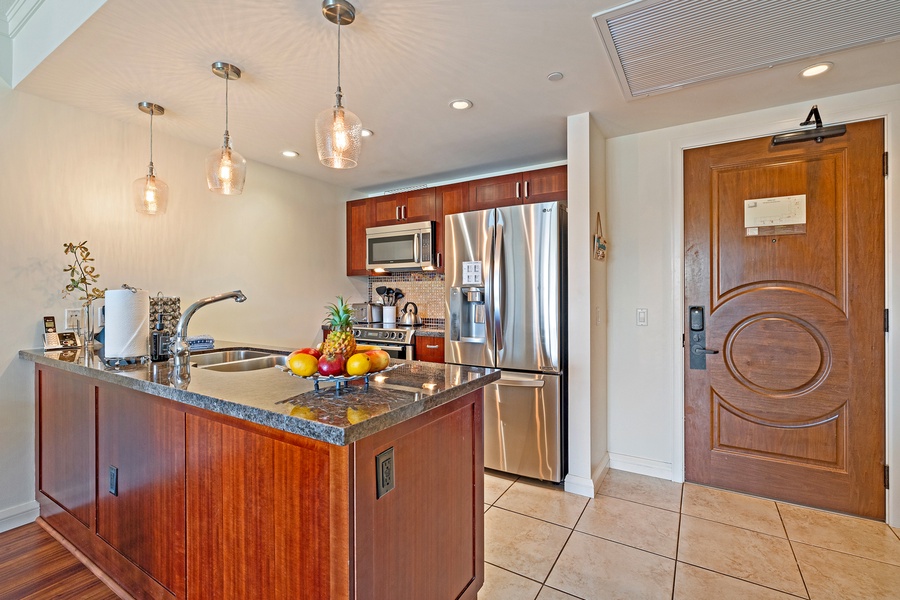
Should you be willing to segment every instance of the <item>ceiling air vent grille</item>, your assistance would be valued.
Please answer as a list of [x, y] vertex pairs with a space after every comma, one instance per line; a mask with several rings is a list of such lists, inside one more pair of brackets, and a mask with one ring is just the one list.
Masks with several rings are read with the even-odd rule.
[[635, 97], [667, 91], [687, 85], [731, 76], [840, 50], [877, 42], [900, 35], [900, 0], [647, 0], [632, 3], [598, 14], [594, 18], [616, 70], [626, 96]]

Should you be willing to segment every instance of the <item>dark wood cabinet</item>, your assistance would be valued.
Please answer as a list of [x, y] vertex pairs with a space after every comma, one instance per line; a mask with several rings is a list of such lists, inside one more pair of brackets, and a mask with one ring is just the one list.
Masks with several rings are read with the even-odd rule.
[[424, 188], [424, 189], [388, 195], [369, 199], [370, 203], [370, 218], [371, 226], [380, 226], [415, 222], [432, 221], [437, 219], [439, 212], [436, 208], [435, 188]]
[[439, 363], [444, 363], [444, 338], [440, 337], [429, 337], [416, 335], [415, 338], [415, 356], [416, 360]]
[[477, 210], [515, 205], [520, 204], [567, 200], [567, 166], [566, 165], [477, 180], [469, 182], [469, 199], [468, 210]]
[[435, 272], [444, 273], [444, 219], [446, 215], [464, 212], [468, 211], [468, 182], [453, 184], [437, 187], [435, 191], [436, 205], [438, 215], [435, 226]]
[[468, 202], [468, 210], [473, 211], [522, 204], [522, 173], [475, 180], [469, 183]]
[[368, 275], [366, 267], [367, 258], [366, 253], [366, 229], [369, 225], [370, 209], [368, 199], [347, 201], [346, 212], [347, 229], [346, 233], [347, 259], [347, 276]]
[[171, 403], [149, 395], [118, 386], [102, 385], [98, 387], [97, 408], [97, 496], [98, 536], [180, 599], [185, 596], [185, 413], [166, 405]]
[[555, 167], [526, 172], [523, 174], [524, 198], [524, 203], [535, 203], [557, 201], [567, 201], [567, 166], [563, 165]]
[[39, 367], [36, 370], [37, 475], [38, 490], [75, 518], [83, 527], [94, 530], [95, 476], [95, 387], [89, 379], [57, 370]]

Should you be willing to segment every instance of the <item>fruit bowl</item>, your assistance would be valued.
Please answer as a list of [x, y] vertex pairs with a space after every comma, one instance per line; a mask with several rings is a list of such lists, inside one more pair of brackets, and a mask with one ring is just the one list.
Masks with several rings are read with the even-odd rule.
[[282, 367], [281, 370], [289, 375], [314, 382], [314, 389], [319, 392], [319, 383], [325, 383], [334, 382], [336, 387], [337, 392], [342, 387], [353, 381], [364, 380], [365, 386], [368, 386], [370, 376], [382, 374], [395, 369], [403, 365], [403, 363], [396, 363], [388, 366], [381, 370], [360, 375], [332, 376], [325, 376], [317, 373], [306, 377], [294, 374], [289, 368]]

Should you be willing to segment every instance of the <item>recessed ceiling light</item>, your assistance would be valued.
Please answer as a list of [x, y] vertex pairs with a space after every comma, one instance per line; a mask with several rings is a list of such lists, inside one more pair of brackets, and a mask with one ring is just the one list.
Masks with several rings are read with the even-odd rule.
[[824, 63], [819, 63], [806, 68], [800, 73], [804, 77], [811, 77], [822, 74], [829, 70], [833, 67], [833, 63], [827, 62], [822, 62]]
[[374, 131], [364, 128], [361, 131], [361, 136], [364, 137], [370, 137], [374, 135]]
[[449, 104], [449, 106], [457, 110], [465, 110], [470, 108], [474, 105], [470, 100], [464, 99], [458, 99], [452, 100]]
[[282, 156], [289, 158], [294, 158], [300, 155], [299, 154], [299, 153], [295, 151], [291, 150], [286, 150], [282, 152]]
[[563, 73], [559, 72], [551, 72], [547, 77], [548, 81], [555, 82], [560, 80], [564, 77]]

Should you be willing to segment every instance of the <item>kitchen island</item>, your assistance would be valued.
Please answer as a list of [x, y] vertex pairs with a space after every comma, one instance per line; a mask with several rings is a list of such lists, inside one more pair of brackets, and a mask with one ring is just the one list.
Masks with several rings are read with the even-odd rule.
[[[92, 352], [25, 350], [19, 357], [35, 362], [37, 490], [42, 519], [133, 596], [140, 598], [475, 598], [483, 580], [483, 490], [482, 387], [500, 376], [491, 370], [411, 361], [338, 390], [284, 373], [276, 367], [243, 372], [225, 372], [193, 367], [186, 390], [169, 385], [167, 363], [110, 368]], [[234, 349], [247, 345], [219, 343]]]

